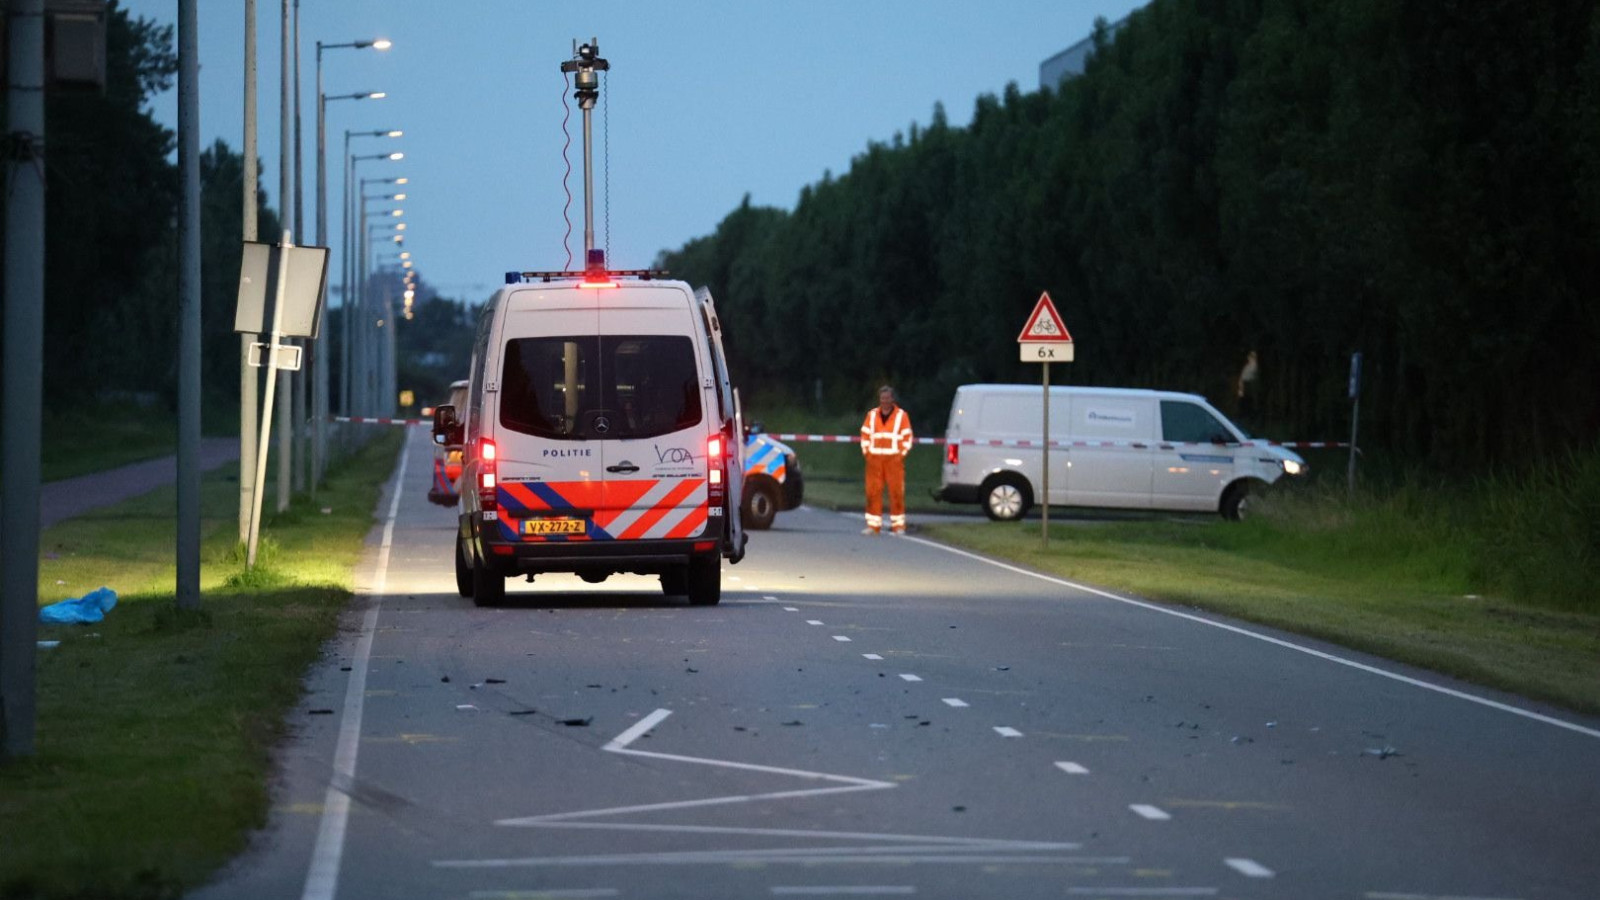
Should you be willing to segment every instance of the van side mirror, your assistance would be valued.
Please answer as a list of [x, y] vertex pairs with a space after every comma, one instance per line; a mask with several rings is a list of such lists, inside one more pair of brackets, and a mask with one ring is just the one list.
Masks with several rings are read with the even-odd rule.
[[432, 432], [434, 442], [439, 445], [462, 444], [464, 437], [464, 431], [454, 405], [446, 404], [435, 408], [433, 412], [433, 421]]

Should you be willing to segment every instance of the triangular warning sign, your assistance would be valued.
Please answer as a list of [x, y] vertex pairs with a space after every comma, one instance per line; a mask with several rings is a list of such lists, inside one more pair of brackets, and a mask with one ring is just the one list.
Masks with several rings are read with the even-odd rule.
[[1044, 291], [1037, 302], [1022, 332], [1018, 338], [1018, 343], [1047, 342], [1072, 342], [1072, 338], [1061, 318], [1048, 293]]

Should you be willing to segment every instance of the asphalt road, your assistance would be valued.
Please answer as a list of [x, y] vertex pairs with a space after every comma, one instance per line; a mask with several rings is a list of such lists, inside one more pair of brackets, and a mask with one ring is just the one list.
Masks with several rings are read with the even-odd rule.
[[454, 592], [450, 552], [453, 512], [425, 503], [430, 460], [425, 434], [414, 431], [396, 493], [384, 497], [349, 631], [313, 677], [284, 761], [271, 825], [203, 897], [708, 898], [903, 896], [938, 898], [1154, 897], [1429, 898], [1595, 898], [1600, 888], [1600, 723], [1289, 635], [1115, 597], [970, 556], [921, 539], [860, 536], [858, 518], [806, 509], [780, 515], [772, 532], [754, 534], [747, 561], [724, 570], [723, 604], [703, 609], [663, 595], [654, 579], [621, 576], [595, 586], [562, 575], [512, 583], [509, 608], [480, 610]]

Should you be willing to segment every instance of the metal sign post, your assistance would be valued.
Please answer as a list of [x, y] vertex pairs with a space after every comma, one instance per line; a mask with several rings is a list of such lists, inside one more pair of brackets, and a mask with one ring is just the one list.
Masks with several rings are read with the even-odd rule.
[[[243, 250], [234, 330], [247, 334], [270, 332], [270, 343], [250, 345], [246, 363], [267, 368], [265, 395], [261, 411], [259, 440], [256, 446], [255, 474], [246, 539], [247, 567], [253, 568], [256, 560], [275, 397], [279, 372], [300, 369], [300, 347], [282, 342], [287, 337], [315, 338], [320, 330], [328, 254], [326, 247], [294, 247], [289, 230], [284, 231], [281, 246], [246, 241]], [[273, 298], [270, 328], [264, 323], [269, 294]]]
[[1039, 499], [1041, 512], [1043, 548], [1048, 549], [1049, 539], [1049, 506], [1050, 388], [1050, 362], [1071, 362], [1074, 358], [1074, 343], [1048, 293], [1043, 291], [1018, 338], [1021, 361], [1042, 363], [1043, 424], [1041, 494]]

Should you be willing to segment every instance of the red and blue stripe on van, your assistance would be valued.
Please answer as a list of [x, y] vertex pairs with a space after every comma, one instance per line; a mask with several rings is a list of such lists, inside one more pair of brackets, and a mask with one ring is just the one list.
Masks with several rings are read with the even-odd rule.
[[[706, 478], [681, 478], [614, 481], [540, 482], [499, 483], [496, 494], [499, 536], [504, 541], [555, 542], [693, 538], [705, 532], [708, 513], [708, 496]], [[584, 523], [584, 534], [523, 534], [525, 520], [550, 518], [581, 519]]]

